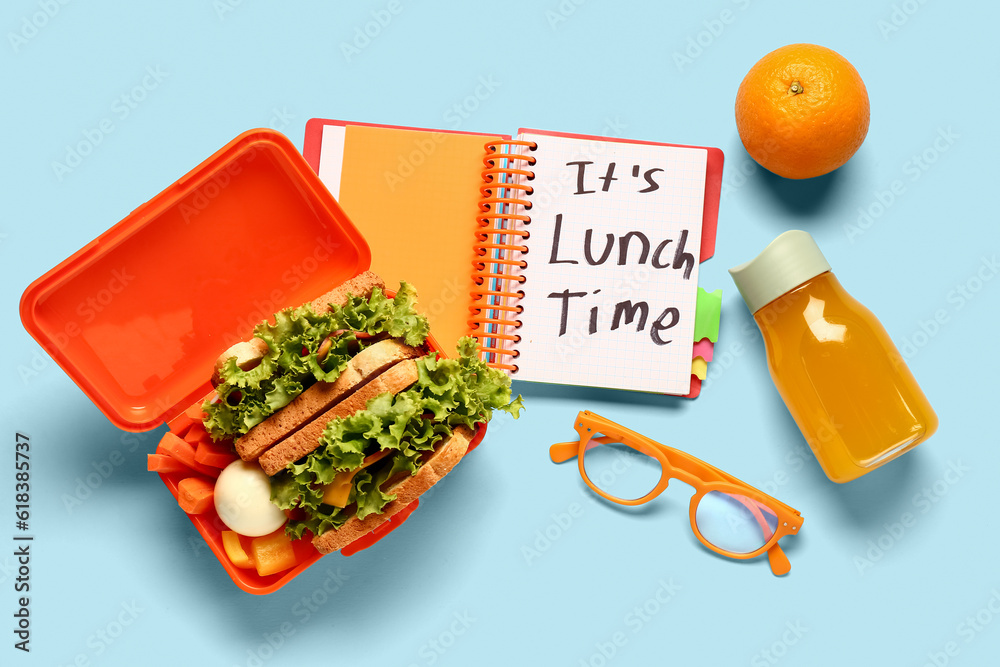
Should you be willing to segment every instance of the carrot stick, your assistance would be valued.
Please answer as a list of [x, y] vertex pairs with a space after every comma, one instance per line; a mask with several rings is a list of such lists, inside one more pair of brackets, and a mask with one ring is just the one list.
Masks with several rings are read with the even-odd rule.
[[196, 423], [200, 424], [201, 422], [193, 419], [185, 413], [182, 413], [174, 418], [169, 424], [170, 431], [179, 436], [183, 437], [191, 428]]
[[223, 469], [238, 458], [236, 454], [232, 452], [231, 448], [223, 444], [219, 444], [212, 442], [200, 441], [197, 446], [195, 454], [196, 461], [202, 464], [216, 468]]
[[209, 510], [214, 504], [214, 481], [200, 477], [190, 477], [181, 480], [178, 486], [178, 502], [181, 508], [188, 514], [202, 514]]
[[168, 455], [158, 454], [148, 454], [147, 470], [151, 471], [166, 474], [179, 472], [190, 473], [191, 469], [179, 461]]
[[195, 448], [191, 444], [171, 433], [167, 432], [160, 441], [160, 445], [164, 450], [168, 454], [193, 470], [214, 478], [218, 477], [220, 471], [197, 462], [195, 455]]

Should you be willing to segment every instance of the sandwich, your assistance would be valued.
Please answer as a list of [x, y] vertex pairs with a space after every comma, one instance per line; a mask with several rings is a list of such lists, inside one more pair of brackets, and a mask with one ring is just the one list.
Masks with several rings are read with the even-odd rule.
[[308, 304], [280, 312], [254, 329], [253, 338], [230, 347], [217, 360], [213, 374], [214, 394], [203, 406], [205, 430], [216, 440], [230, 441], [243, 462], [256, 462], [271, 481], [271, 501], [290, 516], [284, 531], [294, 539], [308, 537], [322, 554], [338, 550], [381, 525], [445, 476], [466, 453], [478, 424], [489, 420], [495, 409], [519, 416], [521, 397], [511, 400], [510, 379], [478, 358], [476, 341], [463, 337], [454, 358], [443, 358], [428, 348], [429, 323], [416, 310], [416, 293], [403, 281], [393, 297], [387, 296], [382, 279], [367, 271]]

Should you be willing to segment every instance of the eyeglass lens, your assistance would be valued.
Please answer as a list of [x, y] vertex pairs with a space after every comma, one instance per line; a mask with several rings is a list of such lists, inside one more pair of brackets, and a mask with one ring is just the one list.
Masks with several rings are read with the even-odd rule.
[[704, 495], [699, 502], [696, 511], [696, 521], [699, 532], [709, 542], [720, 549], [736, 554], [744, 554], [753, 552], [765, 545], [771, 538], [777, 528], [778, 519], [775, 513], [765, 505], [750, 498], [742, 495], [713, 490]]
[[658, 459], [642, 453], [620, 442], [616, 443], [599, 444], [592, 438], [584, 455], [584, 468], [587, 476], [593, 485], [608, 495], [621, 500], [636, 500], [649, 494], [657, 485], [662, 475], [662, 468]]

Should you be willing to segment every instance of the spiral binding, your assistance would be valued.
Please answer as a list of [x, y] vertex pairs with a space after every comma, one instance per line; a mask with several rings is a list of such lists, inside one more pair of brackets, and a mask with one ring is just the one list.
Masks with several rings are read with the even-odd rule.
[[526, 282], [520, 271], [528, 265], [521, 257], [529, 251], [523, 243], [531, 234], [521, 227], [531, 224], [530, 216], [514, 211], [531, 209], [531, 203], [526, 197], [532, 194], [533, 188], [521, 181], [534, 179], [534, 172], [524, 168], [535, 164], [535, 158], [511, 151], [523, 146], [533, 151], [537, 146], [534, 142], [518, 140], [491, 141], [485, 145], [482, 194], [475, 245], [476, 258], [473, 262], [473, 278], [477, 289], [472, 292], [471, 318], [468, 322], [473, 336], [480, 344], [480, 355], [490, 366], [514, 374], [519, 367], [512, 361], [520, 355], [515, 346], [521, 339], [514, 331], [523, 323], [515, 316], [524, 310], [517, 302], [524, 297], [524, 292], [513, 285]]

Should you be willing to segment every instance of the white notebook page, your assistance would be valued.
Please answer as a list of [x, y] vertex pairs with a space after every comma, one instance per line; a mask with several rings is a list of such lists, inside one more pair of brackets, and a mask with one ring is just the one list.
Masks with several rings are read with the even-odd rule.
[[[707, 150], [527, 134], [517, 137], [537, 143], [537, 150], [524, 153], [535, 158], [532, 196], [529, 216], [525, 277], [523, 307], [514, 379], [657, 392], [682, 395], [689, 392], [707, 157]], [[592, 230], [590, 244], [585, 243], [587, 230]]]

